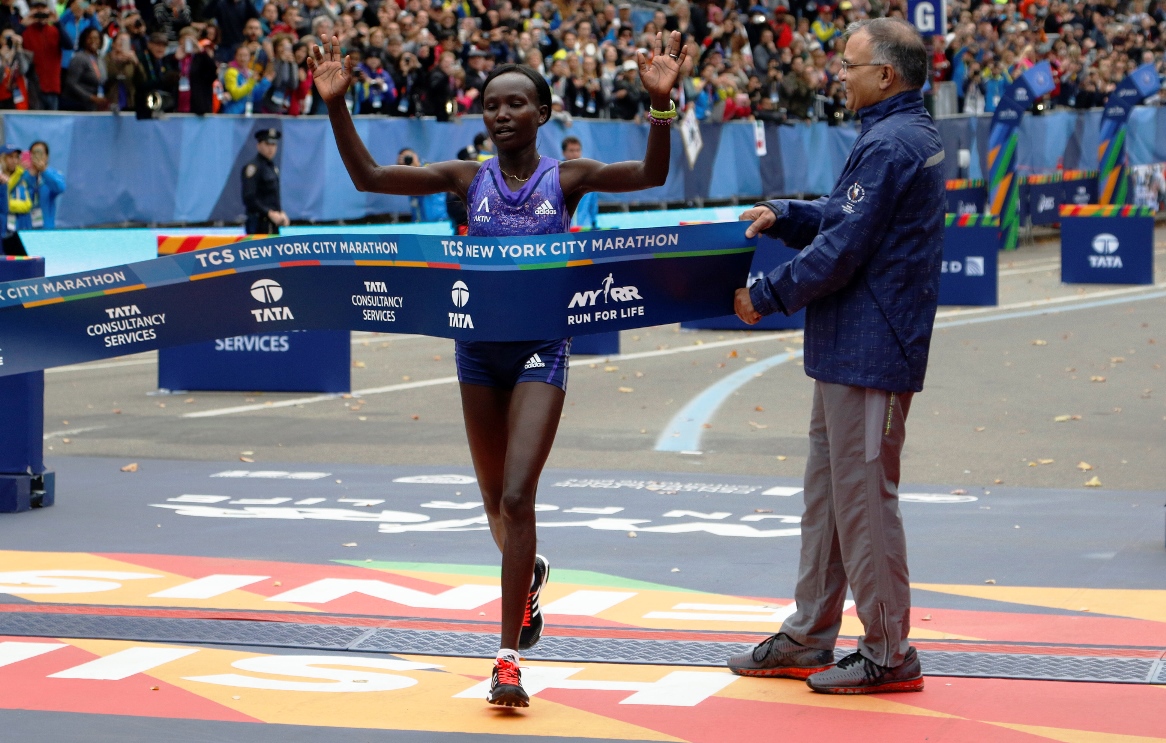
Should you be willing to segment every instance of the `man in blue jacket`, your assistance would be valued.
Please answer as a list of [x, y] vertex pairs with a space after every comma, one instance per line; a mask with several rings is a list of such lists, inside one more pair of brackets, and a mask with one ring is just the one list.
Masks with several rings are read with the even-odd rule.
[[[920, 90], [927, 78], [927, 50], [917, 32], [907, 23], [886, 17], [850, 25], [840, 78], [846, 83], [847, 107], [861, 117], [862, 129], [831, 195], [812, 202], [782, 200], [762, 203], [744, 213], [750, 237], [763, 231], [802, 252], [735, 296], [736, 314], [749, 325], [764, 315], [806, 308], [805, 371], [815, 382], [795, 613], [784, 622], [780, 632], [751, 650], [728, 660], [731, 670], [743, 675], [805, 678], [812, 690], [831, 694], [922, 690], [923, 680], [916, 650], [908, 645], [910, 597], [905, 536], [897, 498], [905, 424], [913, 394], [922, 389], [936, 310], [941, 266], [945, 203], [942, 141], [924, 107]], [[865, 630], [857, 651], [832, 665], [848, 584]]]

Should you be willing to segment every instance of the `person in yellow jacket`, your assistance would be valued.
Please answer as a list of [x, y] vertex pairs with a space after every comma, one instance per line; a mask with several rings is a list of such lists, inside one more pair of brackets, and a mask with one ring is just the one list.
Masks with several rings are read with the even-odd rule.
[[7, 198], [3, 200], [4, 210], [0, 224], [0, 236], [2, 236], [4, 255], [25, 255], [24, 250], [17, 234], [17, 229], [31, 227], [30, 214], [32, 207], [32, 196], [25, 175], [25, 170], [20, 163], [21, 148], [12, 145], [4, 145], [0, 150], [0, 174], [7, 185]]
[[818, 6], [818, 17], [811, 25], [811, 30], [822, 46], [824, 50], [829, 51], [831, 41], [841, 33], [834, 20], [833, 11], [833, 7], [828, 4]]
[[248, 114], [248, 103], [254, 104], [262, 101], [274, 77], [274, 68], [269, 65], [265, 75], [257, 74], [251, 64], [251, 50], [245, 45], [240, 45], [236, 51], [234, 60], [227, 68], [224, 75], [223, 84], [229, 100], [225, 101], [221, 112], [228, 114]]

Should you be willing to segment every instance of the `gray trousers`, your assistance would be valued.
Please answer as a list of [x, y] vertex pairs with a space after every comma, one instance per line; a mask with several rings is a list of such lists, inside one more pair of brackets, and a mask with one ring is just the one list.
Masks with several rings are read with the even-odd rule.
[[863, 656], [882, 666], [899, 666], [908, 648], [910, 595], [905, 536], [898, 500], [901, 455], [911, 395], [815, 381], [809, 455], [806, 466], [799, 574], [795, 595], [796, 612], [784, 622], [781, 630], [798, 642], [817, 649], [834, 649], [849, 584], [865, 634], [857, 646]]

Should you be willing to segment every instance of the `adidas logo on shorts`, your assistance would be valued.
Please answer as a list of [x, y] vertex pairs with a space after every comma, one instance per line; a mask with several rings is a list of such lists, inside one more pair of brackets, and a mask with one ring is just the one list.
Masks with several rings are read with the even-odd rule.
[[524, 369], [528, 370], [535, 368], [544, 368], [545, 364], [536, 352], [526, 363]]
[[557, 212], [553, 204], [548, 200], [544, 200], [544, 202], [537, 207], [534, 214], [541, 216], [546, 215], [556, 215]]

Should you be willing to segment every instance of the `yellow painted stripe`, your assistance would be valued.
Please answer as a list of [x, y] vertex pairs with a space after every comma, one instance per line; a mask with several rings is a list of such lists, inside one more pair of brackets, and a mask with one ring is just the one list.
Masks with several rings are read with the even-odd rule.
[[1132, 618], [1166, 623], [1166, 590], [1100, 589], [1061, 587], [1038, 587], [982, 585], [912, 584], [913, 588], [955, 595], [1026, 605]]
[[583, 260], [571, 261], [567, 261], [567, 267], [584, 266], [589, 265], [593, 265], [593, 260], [589, 259], [581, 259]]
[[191, 275], [190, 279], [191, 281], [218, 277], [235, 274], [236, 273], [236, 269], [228, 269], [220, 271], [205, 273], [206, 274]]
[[103, 292], [107, 295], [111, 295], [124, 293], [146, 289], [148, 285], [142, 284], [135, 285], [111, 289], [106, 290]]
[[25, 303], [22, 305], [26, 308], [31, 308], [59, 303], [63, 303], [65, 299], [61, 297], [56, 297], [54, 298]]
[[393, 265], [405, 267], [429, 267], [429, 263], [422, 261], [397, 261], [392, 264]]
[[1102, 732], [1056, 728], [1052, 727], [985, 721], [985, 723], [1034, 735], [1065, 743], [1162, 743], [1166, 742], [1166, 738], [1158, 737], [1149, 737]]
[[353, 263], [358, 266], [391, 266], [396, 265], [396, 262], [388, 260], [381, 261], [375, 260], [357, 260]]

